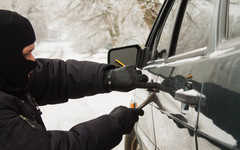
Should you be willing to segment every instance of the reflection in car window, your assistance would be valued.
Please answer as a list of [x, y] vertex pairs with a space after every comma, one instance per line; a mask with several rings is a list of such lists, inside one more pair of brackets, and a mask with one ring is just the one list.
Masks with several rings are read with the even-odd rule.
[[210, 31], [210, 29], [213, 13], [214, 8], [214, 4], [213, 0], [200, 0], [202, 1], [196, 0], [192, 0], [188, 3], [181, 27], [177, 46], [176, 50], [176, 54], [179, 54], [187, 52], [207, 46], [208, 35]]
[[178, 5], [179, 7], [180, 0], [176, 1], [178, 2], [175, 2], [172, 8], [172, 9], [169, 14], [163, 29], [162, 31], [163, 32], [158, 34], [161, 34], [160, 40], [158, 44], [157, 50], [159, 51], [157, 52], [160, 52], [165, 49], [166, 51], [167, 49], [167, 53], [169, 53], [168, 46], [169, 43], [171, 38], [171, 34], [172, 28], [174, 24], [174, 20], [177, 13]]
[[240, 20], [240, 1], [238, 0], [230, 0], [229, 11], [229, 34], [228, 32], [230, 40], [232, 38], [234, 38], [240, 35], [240, 26], [239, 28]]

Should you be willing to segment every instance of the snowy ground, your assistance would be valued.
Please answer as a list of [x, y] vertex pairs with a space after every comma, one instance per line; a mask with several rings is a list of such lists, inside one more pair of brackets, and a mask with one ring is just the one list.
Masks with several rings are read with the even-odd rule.
[[[79, 123], [93, 119], [104, 114], [108, 114], [112, 109], [119, 105], [128, 106], [132, 96], [132, 92], [125, 93], [117, 92], [113, 92], [106, 94], [101, 94], [89, 97], [79, 99], [69, 100], [69, 102], [62, 104], [54, 105], [40, 106], [43, 113], [42, 117], [48, 130], [68, 130], [75, 125]], [[66, 42], [45, 42], [37, 45], [34, 52], [34, 56], [37, 58], [56, 58], [65, 60], [67, 59], [86, 60], [99, 62], [106, 63], [107, 59], [107, 50], [103, 49], [98, 53], [94, 55], [77, 53], [78, 52], [71, 51], [70, 43]], [[123, 150], [123, 139], [120, 144], [113, 149], [115, 150]]]

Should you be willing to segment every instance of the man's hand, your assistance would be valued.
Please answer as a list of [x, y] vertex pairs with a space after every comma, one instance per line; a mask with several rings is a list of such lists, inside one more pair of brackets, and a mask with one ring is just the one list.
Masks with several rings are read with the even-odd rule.
[[106, 88], [112, 91], [118, 91], [127, 92], [136, 88], [145, 88], [148, 80], [148, 78], [146, 75], [142, 74], [140, 70], [135, 70], [137, 69], [133, 66], [124, 66], [124, 67], [113, 69], [106, 71], [104, 81], [104, 82]]
[[144, 113], [145, 112], [141, 109], [135, 109], [129, 108], [122, 106], [118, 106], [120, 107], [117, 107], [113, 110], [110, 112], [110, 115], [121, 125], [123, 132], [123, 134], [129, 134], [132, 130], [134, 126], [135, 122], [137, 122], [139, 119], [139, 114], [141, 117]]

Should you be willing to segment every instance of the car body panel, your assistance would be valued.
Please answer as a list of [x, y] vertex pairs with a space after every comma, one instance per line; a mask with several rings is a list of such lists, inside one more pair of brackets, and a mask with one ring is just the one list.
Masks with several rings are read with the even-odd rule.
[[[197, 119], [198, 113], [196, 108], [189, 106], [187, 110], [182, 110], [182, 105], [185, 105], [181, 102], [176, 100], [172, 94], [161, 91], [157, 94], [158, 96], [158, 103], [154, 104], [153, 111], [155, 131], [156, 137], [157, 147], [160, 149], [191, 149], [191, 150], [196, 148], [194, 133], [196, 129], [197, 123]], [[162, 83], [164, 80], [172, 77], [173, 78], [180, 75], [183, 77], [192, 77], [186, 80], [192, 84], [192, 88], [201, 93], [201, 84], [203, 80], [202, 78], [205, 70], [205, 61], [199, 58], [202, 58], [198, 56], [191, 58], [186, 58], [185, 60], [181, 60], [168, 63], [158, 64], [158, 83]], [[175, 84], [181, 84], [180, 82]], [[165, 136], [162, 134], [168, 134]]]
[[[143, 108], [144, 112], [144, 116], [140, 117], [139, 121], [138, 122], [135, 127], [135, 128], [140, 138], [145, 140], [141, 140], [141, 145], [146, 148], [142, 148], [144, 149], [151, 150], [151, 149], [155, 149], [156, 145], [155, 144], [154, 126], [153, 121], [152, 111], [152, 107], [151, 105], [147, 105]], [[144, 89], [136, 89], [134, 93], [134, 101], [136, 105], [136, 107], [138, 106], [146, 100], [150, 94], [150, 92], [146, 92], [146, 90]], [[141, 71], [148, 76], [149, 80], [156, 81], [156, 77], [146, 71]]]
[[203, 94], [207, 96], [206, 106], [201, 106], [199, 118], [198, 131], [200, 138], [205, 138], [208, 142], [199, 140], [199, 149], [206, 149], [210, 145], [215, 145], [224, 149], [235, 149], [240, 148], [239, 141], [240, 143], [240, 109], [238, 108], [240, 105], [240, 77], [239, 79], [240, 71], [239, 67], [240, 65], [240, 49], [235, 47], [231, 49], [223, 50], [213, 53], [209, 57], [207, 65], [207, 70], [206, 74], [204, 78], [204, 83]]
[[155, 128], [156, 140], [157, 148], [161, 150], [164, 149], [181, 149], [190, 150], [195, 149], [195, 141], [194, 136], [190, 135], [192, 134], [190, 130], [186, 127], [184, 127], [180, 125], [176, 121], [178, 118], [171, 115], [155, 107], [153, 107], [154, 124]]

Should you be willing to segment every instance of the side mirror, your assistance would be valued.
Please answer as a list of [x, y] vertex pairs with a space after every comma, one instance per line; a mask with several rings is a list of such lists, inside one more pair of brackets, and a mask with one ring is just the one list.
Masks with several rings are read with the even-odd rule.
[[108, 53], [108, 63], [111, 64], [115, 65], [115, 61], [117, 60], [124, 64], [125, 65], [131, 65], [140, 68], [141, 64], [141, 56], [142, 50], [140, 46], [138, 45], [132, 45], [130, 46], [122, 47], [110, 49]]

